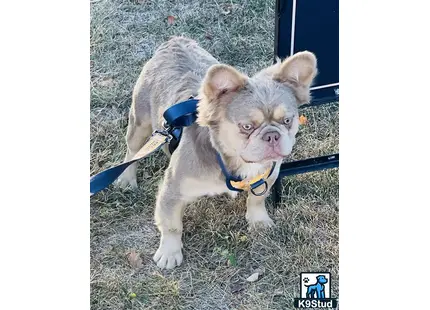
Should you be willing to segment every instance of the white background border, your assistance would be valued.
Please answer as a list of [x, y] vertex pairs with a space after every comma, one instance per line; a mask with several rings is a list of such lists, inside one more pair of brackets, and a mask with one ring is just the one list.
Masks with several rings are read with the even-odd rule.
[[90, 308], [89, 179], [89, 127], [90, 75], [89, 68], [90, 34], [89, 30], [90, 16], [89, 1], [8, 1], [3, 3], [0, 14], [1, 40], [0, 74], [2, 151], [1, 158], [2, 169], [0, 231], [1, 241], [0, 269], [1, 300], [0, 309], [66, 309], [81, 310]]
[[349, 309], [424, 309], [425, 298], [418, 297], [416, 284], [429, 279], [429, 197], [429, 144], [430, 138], [428, 126], [429, 106], [428, 92], [429, 51], [428, 31], [430, 23], [428, 2], [414, 1], [405, 2], [387, 1], [344, 1], [340, 1], [340, 81], [341, 85], [340, 104], [340, 277], [340, 308]]
[[[340, 108], [340, 152], [342, 156], [340, 167], [340, 303], [344, 309], [404, 309], [421, 308], [426, 296], [417, 296], [415, 283], [425, 282], [429, 277], [429, 163], [429, 107], [428, 90], [429, 54], [429, 13], [428, 2], [344, 1], [340, 4], [340, 78], [342, 85]], [[89, 127], [89, 3], [48, 1], [8, 2], [3, 3], [0, 18], [2, 32], [1, 57], [1, 74], [2, 196], [0, 223], [2, 249], [0, 257], [1, 309], [63, 309], [89, 309]]]

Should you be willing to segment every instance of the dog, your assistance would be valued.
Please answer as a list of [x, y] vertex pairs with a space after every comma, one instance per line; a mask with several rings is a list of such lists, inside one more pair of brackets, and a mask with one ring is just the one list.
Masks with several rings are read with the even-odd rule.
[[[263, 173], [275, 162], [273, 172], [266, 181], [268, 188], [266, 195], [258, 196], [248, 193], [246, 219], [251, 227], [271, 227], [273, 223], [265, 208], [265, 197], [278, 176], [281, 162], [292, 150], [299, 127], [298, 106], [310, 100], [310, 86], [317, 73], [317, 61], [314, 54], [307, 51], [301, 52], [262, 70], [251, 78], [230, 66], [219, 62], [193, 40], [183, 37], [174, 37], [158, 47], [153, 56], [144, 66], [134, 88], [126, 137], [127, 147], [125, 162], [132, 158], [156, 129], [161, 129], [163, 124], [163, 112], [172, 105], [193, 97], [199, 100], [197, 108], [198, 116], [194, 125], [184, 128], [180, 144], [170, 157], [167, 146], [163, 150], [171, 159], [158, 192], [155, 209], [155, 223], [161, 234], [161, 241], [153, 259], [161, 269], [172, 269], [183, 262], [181, 234], [183, 229], [182, 219], [185, 206], [201, 196], [230, 193], [233, 198], [238, 193], [228, 189], [216, 157], [217, 151], [230, 174], [247, 179]], [[138, 166], [134, 163], [125, 170], [118, 180], [119, 185], [137, 188], [136, 171]]]
[[325, 298], [325, 289], [324, 285], [328, 282], [327, 278], [323, 275], [319, 275], [316, 279], [318, 279], [316, 283], [312, 285], [305, 285], [307, 288], [306, 298], [316, 298], [321, 299]]

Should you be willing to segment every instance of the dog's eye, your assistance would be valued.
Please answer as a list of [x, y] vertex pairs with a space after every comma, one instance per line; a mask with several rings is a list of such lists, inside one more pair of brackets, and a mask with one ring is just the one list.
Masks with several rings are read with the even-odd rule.
[[248, 131], [252, 129], [254, 127], [250, 124], [244, 124], [246, 125], [242, 125], [242, 128]]
[[289, 125], [291, 124], [292, 120], [292, 118], [285, 118], [284, 120], [284, 124]]

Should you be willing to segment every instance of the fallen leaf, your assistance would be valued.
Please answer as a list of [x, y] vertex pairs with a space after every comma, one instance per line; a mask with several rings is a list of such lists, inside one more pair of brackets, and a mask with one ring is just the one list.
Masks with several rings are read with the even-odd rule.
[[213, 36], [211, 34], [207, 33], [206, 32], [205, 37], [206, 39], [211, 40], [213, 39]]
[[259, 274], [260, 275], [266, 274], [265, 273], [265, 268], [263, 265], [262, 267], [255, 269], [254, 272]]
[[143, 267], [143, 261], [139, 254], [134, 250], [127, 254], [127, 258], [129, 263], [132, 268], [139, 269]]
[[302, 125], [306, 125], [308, 121], [306, 116], [302, 115], [299, 117], [299, 124]]
[[105, 87], [112, 87], [114, 85], [114, 81], [113, 78], [108, 77], [110, 78], [105, 78], [100, 81], [99, 84], [100, 86]]
[[231, 14], [233, 10], [234, 10], [238, 7], [240, 6], [236, 4], [225, 4], [222, 8], [221, 12], [223, 15], [227, 15]]
[[136, 298], [137, 295], [134, 293], [130, 293], [129, 296], [130, 299], [132, 299]]
[[279, 288], [277, 289], [273, 292], [274, 296], [279, 296], [284, 294], [283, 289]]
[[167, 21], [169, 25], [173, 25], [175, 20], [175, 17], [170, 15], [167, 17]]
[[243, 235], [239, 237], [239, 241], [242, 242], [248, 241], [247, 240], [247, 236], [245, 235]]
[[259, 276], [259, 274], [260, 273], [256, 272], [254, 273], [245, 280], [249, 282], [254, 282], [258, 280]]

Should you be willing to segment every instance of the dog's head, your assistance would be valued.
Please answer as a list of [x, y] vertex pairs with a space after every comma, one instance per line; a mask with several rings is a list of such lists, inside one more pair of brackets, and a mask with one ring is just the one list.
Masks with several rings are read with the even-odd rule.
[[317, 282], [321, 284], [325, 284], [329, 281], [328, 280], [324, 275], [319, 275], [317, 278]]
[[212, 141], [225, 155], [240, 158], [245, 162], [261, 163], [280, 159], [290, 154], [295, 143], [295, 136], [299, 128], [298, 106], [309, 101], [310, 95], [310, 86], [317, 72], [316, 63], [316, 57], [311, 52], [300, 52], [280, 62], [261, 71], [252, 77], [248, 77], [232, 67], [222, 64], [216, 64], [209, 68], [200, 90], [200, 101], [198, 107], [198, 117], [197, 121], [200, 125], [209, 127]]

